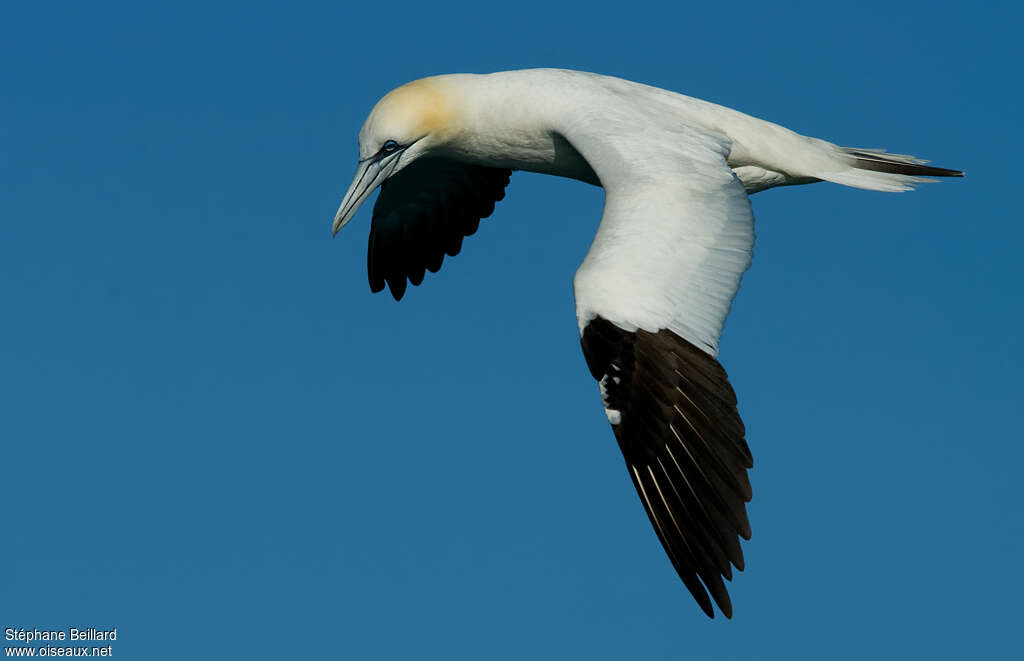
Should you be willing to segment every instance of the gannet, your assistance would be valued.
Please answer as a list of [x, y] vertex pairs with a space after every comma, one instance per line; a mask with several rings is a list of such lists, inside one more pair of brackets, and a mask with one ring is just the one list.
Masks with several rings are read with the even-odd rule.
[[578, 71], [542, 69], [494, 73], [441, 75], [408, 83], [386, 94], [371, 111], [359, 134], [359, 159], [355, 176], [333, 221], [335, 235], [375, 189], [381, 189], [373, 208], [367, 263], [371, 291], [380, 292], [387, 285], [395, 299], [441, 267], [445, 255], [454, 256], [502, 198], [513, 171], [522, 170], [568, 177], [605, 188], [605, 205], [599, 229], [574, 278], [576, 312], [583, 353], [633, 483], [656, 534], [681, 580], [707, 615], [715, 617], [709, 593], [727, 618], [733, 609], [723, 580], [745, 567], [739, 539], [752, 536], [745, 505], [753, 497], [747, 471], [753, 464], [733, 389], [717, 357], [721, 331], [743, 274], [751, 264], [754, 229], [749, 195], [773, 187], [825, 181], [870, 190], [903, 192], [933, 177], [962, 176], [962, 172], [927, 166], [926, 161], [881, 150], [841, 147], [719, 105], [626, 80]]

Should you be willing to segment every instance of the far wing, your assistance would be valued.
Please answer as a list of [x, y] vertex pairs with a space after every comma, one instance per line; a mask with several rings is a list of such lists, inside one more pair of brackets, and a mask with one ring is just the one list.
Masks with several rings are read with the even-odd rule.
[[413, 285], [421, 284], [426, 270], [438, 272], [445, 255], [454, 256], [460, 251], [463, 238], [476, 232], [480, 220], [492, 214], [496, 202], [503, 199], [511, 170], [472, 165], [446, 159], [425, 157], [414, 162], [384, 182], [374, 207], [369, 240], [367, 265], [370, 287], [373, 292], [381, 291], [387, 283], [395, 300], [401, 299], [405, 291], [407, 278]]
[[753, 215], [743, 186], [726, 164], [729, 145], [720, 136], [684, 126], [667, 135], [619, 136], [592, 130], [588, 136], [569, 138], [594, 169], [607, 192], [604, 215], [591, 248], [574, 281], [582, 346], [590, 371], [598, 381], [603, 403], [631, 478], [657, 534], [679, 576], [707, 615], [714, 617], [708, 591], [725, 615], [731, 618], [731, 604], [723, 579], [732, 579], [731, 567], [744, 568], [739, 539], [751, 535], [745, 507], [752, 494], [746, 472], [753, 464], [734, 392], [716, 357], [721, 329], [753, 250]]

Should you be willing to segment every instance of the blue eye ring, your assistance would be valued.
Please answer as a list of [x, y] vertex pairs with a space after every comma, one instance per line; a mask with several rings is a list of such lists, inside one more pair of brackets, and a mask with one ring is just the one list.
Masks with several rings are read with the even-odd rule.
[[384, 154], [389, 154], [394, 152], [399, 149], [399, 144], [395, 141], [389, 139], [383, 143], [380, 151]]

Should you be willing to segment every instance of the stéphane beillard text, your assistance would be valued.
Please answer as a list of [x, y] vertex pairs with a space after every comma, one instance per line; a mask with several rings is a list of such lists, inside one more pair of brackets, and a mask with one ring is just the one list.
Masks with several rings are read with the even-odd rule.
[[62, 641], [66, 640], [81, 641], [117, 641], [117, 629], [103, 630], [92, 627], [82, 629], [71, 627], [66, 631], [61, 629], [55, 630], [41, 630], [37, 628], [28, 629], [22, 628], [6, 627], [4, 633], [5, 640], [10, 641], [30, 642], [39, 641]]

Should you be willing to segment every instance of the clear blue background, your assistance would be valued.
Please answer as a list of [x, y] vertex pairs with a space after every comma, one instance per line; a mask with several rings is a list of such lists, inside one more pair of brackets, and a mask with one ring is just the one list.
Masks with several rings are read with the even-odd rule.
[[[589, 3], [78, 3], [8, 2], [0, 26], [0, 503], [0, 627], [118, 627], [117, 657], [136, 659], [519, 659], [975, 658], [1018, 653], [1024, 536], [1018, 472], [1022, 464], [1022, 286], [1020, 8], [978, 8], [969, 3], [666, 3], [621, 7]], [[673, 573], [633, 491], [578, 347], [570, 284], [601, 214], [601, 189], [550, 177], [516, 173], [504, 201], [459, 255], [399, 303], [368, 291], [365, 272], [368, 207], [333, 241], [329, 224], [355, 167], [357, 130], [379, 95], [424, 74], [558, 65], [612, 74], [706, 98], [837, 143], [918, 154], [969, 176], [899, 196], [820, 185], [759, 193], [757, 254], [728, 321], [720, 355], [737, 391], [756, 463], [746, 570], [730, 585], [737, 617], [707, 621]]]

